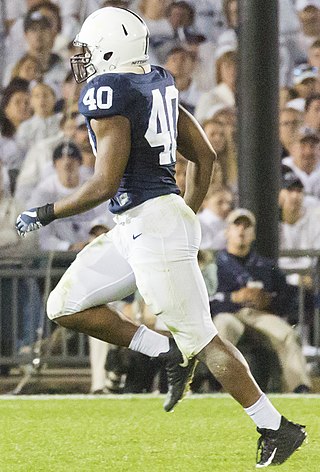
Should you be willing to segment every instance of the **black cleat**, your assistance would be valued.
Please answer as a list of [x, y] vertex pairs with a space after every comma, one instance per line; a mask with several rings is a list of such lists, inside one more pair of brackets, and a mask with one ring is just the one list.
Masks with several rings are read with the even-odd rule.
[[195, 358], [189, 360], [188, 364], [185, 368], [181, 365], [184, 361], [183, 357], [174, 340], [175, 339], [170, 338], [170, 348], [168, 352], [160, 355], [166, 360], [166, 368], [168, 384], [168, 392], [163, 406], [165, 411], [168, 412], [172, 411], [176, 404], [184, 398], [189, 389], [197, 362]]
[[256, 468], [262, 468], [271, 465], [278, 465], [284, 463], [301, 445], [308, 435], [305, 430], [305, 426], [291, 422], [282, 416], [280, 426], [278, 430], [264, 429], [257, 428], [257, 431], [262, 435], [258, 440], [257, 459]]

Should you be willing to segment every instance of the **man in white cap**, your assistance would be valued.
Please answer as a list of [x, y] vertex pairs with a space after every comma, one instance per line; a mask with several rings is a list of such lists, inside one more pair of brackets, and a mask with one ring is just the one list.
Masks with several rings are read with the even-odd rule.
[[211, 312], [214, 316], [214, 322], [222, 339], [228, 340], [236, 345], [248, 327], [263, 335], [268, 340], [278, 357], [282, 372], [282, 385], [283, 391], [300, 393], [310, 391], [310, 381], [306, 369], [306, 363], [302, 353], [301, 347], [294, 331], [284, 318], [293, 307], [292, 289], [286, 283], [285, 276], [276, 266], [272, 260], [261, 256], [251, 249], [255, 238], [255, 230], [256, 222], [254, 214], [246, 209], [240, 208], [231, 212], [227, 218], [226, 242], [226, 249], [219, 253], [216, 260], [217, 266], [218, 288], [211, 304]]
[[289, 150], [291, 155], [282, 160], [282, 164], [291, 168], [293, 172], [297, 175], [302, 182], [306, 195], [311, 195], [319, 199], [320, 195], [320, 139], [317, 134], [306, 131], [300, 131], [294, 135], [293, 142]]

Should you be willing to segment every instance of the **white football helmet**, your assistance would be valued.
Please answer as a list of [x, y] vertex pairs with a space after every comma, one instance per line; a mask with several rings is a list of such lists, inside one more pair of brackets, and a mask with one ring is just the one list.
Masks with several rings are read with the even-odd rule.
[[126, 9], [110, 7], [106, 7], [93, 12], [84, 22], [79, 33], [75, 39], [74, 45], [82, 48], [82, 52], [71, 57], [70, 61], [75, 80], [79, 83], [105, 73], [121, 72], [131, 67], [148, 65], [149, 31], [144, 21], [135, 13]]

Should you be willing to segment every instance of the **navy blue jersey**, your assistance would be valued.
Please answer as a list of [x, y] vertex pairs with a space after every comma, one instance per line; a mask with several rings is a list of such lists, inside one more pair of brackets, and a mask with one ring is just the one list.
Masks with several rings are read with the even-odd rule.
[[96, 153], [96, 137], [90, 125], [91, 118], [96, 119], [118, 115], [126, 116], [130, 121], [131, 127], [131, 149], [129, 159], [117, 193], [110, 201], [110, 212], [118, 213], [138, 205], [151, 198], [172, 193], [180, 193], [175, 181], [175, 159], [178, 112], [178, 93], [171, 75], [161, 67], [153, 66], [151, 72], [146, 74], [138, 74], [130, 73], [114, 74], [110, 73], [97, 76], [83, 88], [79, 101], [79, 110], [86, 118], [91, 144]]

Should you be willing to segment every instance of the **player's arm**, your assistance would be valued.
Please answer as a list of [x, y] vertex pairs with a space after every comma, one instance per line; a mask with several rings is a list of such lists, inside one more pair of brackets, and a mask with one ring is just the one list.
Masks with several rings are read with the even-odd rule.
[[54, 214], [56, 218], [62, 218], [84, 212], [100, 204], [113, 197], [117, 191], [129, 158], [131, 144], [130, 131], [130, 123], [128, 119], [122, 116], [116, 116], [112, 117], [95, 120], [91, 120], [91, 126], [95, 134], [97, 142], [97, 153], [94, 172], [93, 176], [82, 185], [77, 191], [54, 204]]
[[186, 187], [184, 199], [188, 205], [192, 208], [194, 212], [198, 211], [207, 192], [210, 182], [214, 163], [217, 157], [216, 154], [203, 130], [200, 125], [189, 112], [179, 105], [178, 131], [177, 148], [180, 153], [189, 161], [188, 163], [186, 177]]
[[42, 207], [32, 209], [19, 215], [16, 225], [18, 231], [21, 235], [39, 228], [49, 223], [55, 219], [63, 218], [84, 212], [100, 204], [113, 197], [116, 193], [118, 188], [129, 158], [131, 143], [130, 123], [128, 119], [122, 116], [114, 116], [91, 121], [91, 125], [97, 140], [97, 153], [94, 174], [80, 188], [70, 195], [54, 203], [48, 204]]

